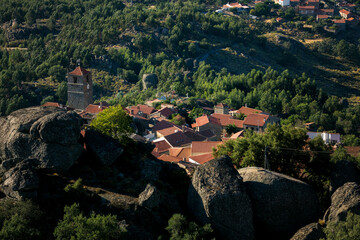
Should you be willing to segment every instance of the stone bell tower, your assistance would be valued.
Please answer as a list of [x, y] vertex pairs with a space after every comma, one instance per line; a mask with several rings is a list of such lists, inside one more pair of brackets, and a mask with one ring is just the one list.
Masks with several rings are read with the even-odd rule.
[[92, 81], [91, 72], [86, 70], [79, 65], [75, 70], [69, 73], [68, 74], [68, 106], [75, 109], [85, 109], [88, 105], [93, 103], [93, 85]]

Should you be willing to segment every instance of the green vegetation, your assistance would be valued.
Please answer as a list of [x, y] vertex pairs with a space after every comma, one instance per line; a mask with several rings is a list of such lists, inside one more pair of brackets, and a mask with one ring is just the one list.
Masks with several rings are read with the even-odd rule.
[[41, 219], [43, 214], [40, 210], [36, 205], [29, 201], [22, 201], [4, 200], [0, 202], [0, 239], [19, 240], [17, 239], [31, 240], [35, 240], [41, 238], [41, 233], [40, 229], [41, 225]]
[[79, 209], [79, 204], [74, 204], [70, 206], [65, 206], [63, 220], [60, 221], [55, 229], [54, 233], [55, 239], [62, 240], [62, 239], [85, 240], [100, 240], [105, 239], [114, 240], [121, 239], [126, 230], [120, 226], [114, 215], [108, 215], [106, 216], [93, 213], [88, 217], [84, 216]]
[[360, 215], [352, 213], [353, 212], [348, 212], [347, 214], [346, 221], [340, 221], [339, 223], [329, 222], [324, 230], [326, 235], [326, 239], [329, 240], [355, 240], [360, 239]]
[[103, 134], [119, 140], [122, 142], [124, 142], [133, 130], [130, 125], [131, 125], [132, 121], [131, 117], [125, 112], [120, 105], [116, 106], [113, 106], [106, 109], [99, 113], [96, 119], [91, 122], [90, 127], [99, 132]]
[[169, 219], [168, 224], [166, 228], [170, 235], [170, 240], [198, 240], [213, 239], [212, 235], [213, 231], [210, 225], [211, 224], [207, 224], [202, 227], [198, 226], [195, 222], [189, 222], [183, 215], [179, 214], [175, 214]]

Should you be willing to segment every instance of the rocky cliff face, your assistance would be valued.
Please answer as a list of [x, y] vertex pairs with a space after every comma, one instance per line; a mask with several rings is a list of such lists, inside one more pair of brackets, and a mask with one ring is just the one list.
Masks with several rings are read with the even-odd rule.
[[233, 166], [231, 160], [228, 156], [224, 156], [197, 167], [194, 174], [189, 188], [188, 199], [188, 207], [195, 217], [202, 223], [210, 223], [223, 239], [243, 239], [249, 240], [254, 239], [253, 214], [250, 200], [246, 192], [242, 179]]
[[[22, 109], [14, 112], [8, 116], [0, 119], [0, 159], [0, 175], [4, 174], [3, 179], [3, 187], [7, 195], [18, 199], [27, 196], [31, 190], [36, 189], [36, 169], [51, 169], [55, 171], [65, 171], [69, 169], [80, 156], [83, 148], [78, 142], [80, 134], [81, 122], [77, 114], [73, 112], [68, 112], [52, 107], [32, 107], [30, 108]], [[30, 162], [26, 159], [32, 159]]]
[[257, 232], [265, 235], [269, 234], [281, 237], [285, 239], [290, 237], [300, 228], [318, 219], [319, 215], [319, 203], [315, 191], [307, 184], [291, 177], [261, 168], [253, 167], [239, 169], [238, 171], [243, 180], [252, 203], [254, 215], [255, 225]]

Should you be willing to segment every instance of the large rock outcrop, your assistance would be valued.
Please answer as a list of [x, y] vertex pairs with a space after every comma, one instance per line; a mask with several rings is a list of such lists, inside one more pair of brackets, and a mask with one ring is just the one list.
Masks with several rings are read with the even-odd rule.
[[19, 162], [16, 166], [12, 168], [4, 174], [2, 188], [5, 194], [9, 197], [17, 199], [29, 198], [33, 198], [37, 196], [37, 189], [39, 186], [39, 180], [35, 170], [36, 160], [24, 160], [26, 161]]
[[[31, 107], [18, 110], [5, 117], [0, 118], [0, 177], [2, 177], [2, 187], [6, 195], [20, 199], [26, 195], [32, 196], [37, 195], [32, 193], [37, 187], [37, 178], [35, 170], [40, 169], [50, 169], [56, 171], [65, 171], [69, 169], [80, 156], [83, 148], [78, 142], [81, 126], [81, 121], [79, 116], [74, 112], [69, 112], [53, 107]], [[31, 163], [26, 159], [33, 159]]]
[[188, 194], [188, 206], [190, 210], [194, 215], [202, 224], [211, 223], [212, 226], [223, 239], [243, 239], [249, 240], [254, 239], [253, 221], [251, 203], [241, 178], [233, 166], [231, 159], [227, 156], [224, 156], [208, 162], [198, 167], [193, 175]]
[[331, 197], [331, 205], [325, 214], [324, 218], [326, 222], [331, 221], [336, 223], [340, 221], [345, 221], [348, 212], [350, 211], [356, 214], [360, 214], [360, 185], [354, 182], [350, 182], [345, 184], [336, 190]]
[[85, 134], [85, 139], [87, 148], [91, 149], [96, 155], [98, 159], [103, 165], [108, 166], [112, 165], [122, 154], [124, 150], [123, 146], [116, 140], [110, 137], [104, 135], [96, 131], [92, 130], [87, 130]]
[[279, 238], [285, 238], [289, 239], [298, 229], [318, 219], [319, 209], [319, 203], [316, 195], [311, 186], [303, 182], [285, 175], [256, 167], [241, 168], [238, 171], [243, 180], [252, 203], [254, 218], [256, 232], [265, 235], [270, 234]]
[[75, 112], [68, 112], [52, 107], [31, 107], [16, 111], [4, 118], [0, 118], [0, 134], [3, 138], [0, 138], [0, 161], [2, 162], [8, 159], [25, 159], [32, 158], [38, 160], [39, 168], [46, 168], [53, 169], [57, 171], [65, 171], [69, 169], [78, 158], [82, 151], [82, 147], [78, 142], [81, 125], [80, 119]]
[[290, 240], [316, 240], [325, 239], [326, 237], [326, 236], [322, 228], [319, 223], [311, 223], [302, 228], [298, 230]]
[[330, 190], [331, 193], [334, 193], [337, 189], [343, 185], [348, 182], [353, 182], [360, 183], [360, 172], [355, 163], [351, 161], [347, 160], [341, 160], [343, 161], [339, 161], [335, 164], [331, 173]]
[[143, 89], [147, 89], [151, 87], [156, 88], [158, 82], [158, 78], [156, 74], [144, 74], [142, 78], [143, 88]]

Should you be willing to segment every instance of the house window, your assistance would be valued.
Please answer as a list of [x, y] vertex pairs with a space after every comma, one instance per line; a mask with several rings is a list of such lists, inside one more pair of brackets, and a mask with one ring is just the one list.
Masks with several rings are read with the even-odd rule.
[[77, 83], [77, 77], [73, 77], [74, 84], [75, 83]]

